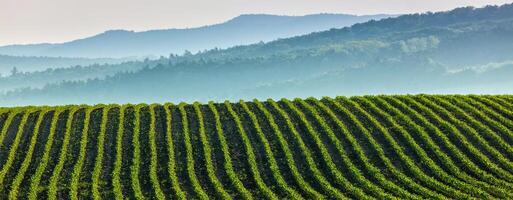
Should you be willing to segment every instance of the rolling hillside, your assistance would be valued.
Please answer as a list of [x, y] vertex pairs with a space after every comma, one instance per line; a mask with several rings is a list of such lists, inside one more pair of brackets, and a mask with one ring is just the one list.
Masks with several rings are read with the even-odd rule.
[[34, 107], [0, 108], [0, 199], [74, 199], [78, 198], [131, 199], [307, 199], [478, 199], [513, 199], [513, 100], [513, 96], [457, 96], [418, 95], [414, 96], [383, 96], [345, 97], [314, 99], [274, 100], [231, 103], [158, 104]]
[[259, 14], [249, 14], [239, 16], [222, 23], [194, 28], [153, 30], [137, 32], [124, 30], [112, 30], [89, 37], [56, 44], [40, 44], [0, 46], [0, 54], [30, 56], [44, 56], [101, 58], [105, 57], [118, 58], [137, 56], [166, 56], [170, 54], [181, 54], [187, 50], [193, 52], [216, 48], [226, 48], [238, 45], [244, 45], [300, 35], [318, 31], [323, 31], [333, 28], [340, 28], [363, 22], [396, 16], [394, 15], [374, 15], [362, 16], [339, 14], [317, 14], [302, 16], [283, 16]]
[[[90, 75], [80, 71], [96, 71], [91, 68], [63, 70], [57, 73], [31, 73], [17, 77], [0, 79], [0, 106], [87, 104], [103, 103], [177, 102], [240, 100], [275, 98], [316, 97], [342, 95], [434, 93], [439, 94], [501, 94], [513, 92], [513, 81], [511, 77], [513, 70], [513, 3], [499, 6], [488, 6], [480, 8], [459, 8], [446, 12], [411, 14], [358, 24], [346, 28], [336, 29], [268, 42], [222, 49], [213, 49], [199, 53], [165, 57], [154, 62], [134, 62], [127, 66], [136, 70], [103, 76], [88, 81]], [[124, 64], [108, 66], [123, 70]]]

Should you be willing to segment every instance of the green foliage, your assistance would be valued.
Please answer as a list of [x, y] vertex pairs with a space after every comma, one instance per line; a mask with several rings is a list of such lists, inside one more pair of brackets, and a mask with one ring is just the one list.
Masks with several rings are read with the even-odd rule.
[[195, 111], [198, 118], [200, 139], [204, 150], [205, 161], [208, 175], [208, 176], [218, 194], [222, 199], [226, 199], [230, 200], [232, 199], [230, 195], [226, 192], [221, 183], [216, 176], [214, 167], [212, 162], [212, 153], [209, 142], [208, 143], [207, 135], [205, 132], [204, 120], [200, 105], [197, 101], [193, 105]]
[[155, 130], [155, 106], [157, 105], [152, 105], [148, 108], [150, 108], [150, 113], [151, 117], [150, 122], [149, 139], [151, 151], [150, 176], [152, 185], [155, 191], [157, 199], [161, 200], [165, 199], [165, 197], [160, 187], [160, 184], [158, 179], [157, 170], [157, 159], [158, 159], [156, 143], [155, 138], [156, 133]]
[[302, 198], [299, 193], [289, 186], [288, 185], [281, 174], [276, 160], [274, 156], [268, 140], [264, 134], [261, 127], [260, 126], [256, 115], [252, 112], [244, 101], [240, 101], [239, 103], [247, 114], [249, 115], [252, 122], [257, 132], [259, 138], [264, 146], [264, 149], [266, 153], [266, 157], [269, 161], [271, 170], [273, 174], [273, 176], [276, 180], [278, 184], [282, 189], [286, 191], [289, 196], [289, 198], [298, 199], [302, 199]]
[[[199, 103], [174, 105], [118, 105], [1, 108], [0, 113], [0, 172], [0, 199], [57, 199], [61, 198], [78, 199], [86, 193], [93, 198], [136, 199], [186, 199], [191, 198], [252, 199], [258, 197], [270, 199], [513, 199], [512, 151], [513, 101], [512, 96], [409, 95], [405, 96], [378, 96], [325, 98], [318, 100], [314, 98], [263, 102], [259, 101], [217, 104], [212, 102], [205, 106]], [[185, 149], [176, 149], [173, 144], [182, 135]], [[150, 121], [143, 118], [145, 109], [149, 108]], [[147, 133], [140, 129], [147, 122], [150, 128]], [[112, 176], [112, 180], [102, 180], [103, 174]], [[189, 122], [189, 116], [195, 116], [197, 123]], [[181, 120], [175, 121], [172, 116], [178, 116]], [[185, 163], [177, 162], [181, 156]], [[113, 115], [112, 109], [120, 111]], [[197, 151], [196, 144], [203, 150]]]
[[238, 191], [244, 199], [253, 199], [253, 195], [245, 188], [243, 184], [237, 176], [235, 172], [233, 167], [233, 163], [228, 149], [229, 148], [224, 133], [222, 126], [220, 117], [216, 107], [213, 102], [209, 102], [209, 107], [214, 116], [215, 124], [217, 135], [219, 139], [224, 160], [224, 168], [229, 177], [230, 181]]
[[112, 174], [112, 180], [113, 190], [116, 200], [123, 200], [124, 198], [123, 192], [122, 189], [121, 177], [120, 176], [122, 168], [122, 163], [123, 139], [123, 135], [125, 130], [124, 127], [125, 118], [125, 114], [127, 107], [126, 105], [120, 107], [119, 116], [119, 122], [116, 140], [116, 151], [114, 168]]
[[187, 172], [188, 176], [192, 184], [194, 191], [199, 199], [208, 199], [208, 196], [204, 190], [201, 186], [195, 172], [195, 161], [193, 155], [193, 150], [191, 142], [189, 129], [189, 125], [187, 117], [187, 113], [185, 109], [185, 103], [181, 103], [178, 107], [180, 111], [182, 121], [182, 129], [184, 136], [185, 145], [186, 149], [185, 148], [186, 153], [187, 163], [186, 162]]
[[174, 105], [169, 104], [165, 104], [164, 107], [165, 111], [166, 129], [166, 138], [168, 158], [168, 168], [167, 166], [168, 173], [172, 183], [174, 192], [175, 192], [178, 197], [178, 199], [182, 199], [180, 200], [186, 199], [186, 195], [184, 191], [180, 188], [180, 186], [178, 178], [176, 174], [176, 165], [174, 155], [175, 157], [173, 141], [172, 139], [171, 124], [172, 119], [171, 116], [171, 107]]
[[[40, 185], [40, 182], [47, 165], [51, 155], [50, 154], [51, 149], [54, 141], [54, 137], [58, 119], [62, 111], [63, 111], [62, 108], [58, 108], [54, 110], [52, 118], [51, 126], [47, 141], [46, 142], [44, 148], [44, 152], [42, 156], [41, 160], [38, 165], [36, 171], [31, 177], [30, 185], [29, 190], [28, 199], [33, 200], [37, 199], [38, 194]], [[85, 147], [84, 149], [84, 155], [85, 153]]]
[[95, 159], [95, 163], [92, 176], [92, 194], [94, 199], [97, 200], [101, 199], [100, 192], [99, 193], [100, 181], [100, 177], [101, 173], [104, 154], [104, 148], [105, 136], [108, 113], [110, 109], [110, 106], [107, 106], [102, 109], [102, 115], [100, 128], [97, 141], [97, 154]]
[[50, 199], [56, 199], [57, 191], [57, 185], [58, 185], [61, 172], [63, 170], [67, 155], [69, 142], [71, 137], [71, 133], [73, 122], [73, 118], [77, 111], [82, 108], [78, 107], [76, 108], [71, 108], [68, 115], [68, 118], [66, 122], [66, 130], [60, 152], [58, 162], [54, 169], [48, 185], [48, 191], [47, 198]]
[[133, 155], [131, 164], [130, 168], [131, 184], [134, 194], [135, 198], [139, 200], [144, 199], [143, 193], [141, 190], [140, 182], [139, 178], [140, 158], [141, 157], [140, 150], [140, 141], [139, 137], [140, 131], [140, 110], [144, 105], [140, 104], [134, 107], [135, 113], [135, 119], [133, 123], [133, 127], [134, 127], [133, 131], [132, 140]]
[[[86, 110], [86, 111], [83, 130], [81, 136], [80, 143], [80, 147], [78, 159], [74, 165], [71, 180], [70, 186], [70, 190], [69, 194], [70, 198], [74, 200], [78, 199], [78, 193], [80, 177], [82, 172], [82, 170], [85, 160], [86, 153], [87, 149], [86, 149], [88, 141], [89, 127], [90, 120], [91, 114], [95, 108], [91, 107]], [[53, 140], [49, 140], [47, 141], [51, 141]]]
[[36, 143], [40, 130], [40, 126], [45, 114], [50, 110], [48, 109], [43, 108], [37, 115], [37, 121], [34, 127], [34, 130], [30, 140], [30, 145], [27, 153], [21, 167], [19, 169], [15, 179], [12, 183], [11, 185], [11, 189], [9, 193], [9, 199], [17, 199], [19, 190], [19, 187], [28, 168], [32, 159], [32, 157]]
[[274, 200], [278, 199], [276, 195], [263, 181], [260, 174], [259, 170], [257, 166], [256, 160], [253, 148], [249, 139], [246, 132], [243, 127], [240, 119], [236, 112], [234, 111], [230, 102], [225, 101], [224, 105], [225, 105], [228, 111], [236, 125], [238, 134], [239, 134], [243, 141], [247, 158], [247, 162], [249, 163], [251, 170], [252, 175], [258, 187], [268, 199], [272, 199]]

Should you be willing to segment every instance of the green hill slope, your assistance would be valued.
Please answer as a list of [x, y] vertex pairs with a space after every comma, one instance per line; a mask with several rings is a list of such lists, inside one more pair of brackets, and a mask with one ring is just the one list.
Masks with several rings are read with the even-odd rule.
[[455, 96], [418, 95], [414, 96], [372, 96], [345, 98], [303, 99], [258, 102], [252, 102], [166, 105], [156, 104], [0, 108], [0, 199], [71, 199], [84, 198], [123, 199], [210, 199], [347, 199], [472, 199], [513, 198], [513, 96]]
[[[420, 93], [443, 94], [468, 94], [472, 93], [489, 94], [513, 93], [513, 19], [513, 3], [500, 6], [489, 6], [481, 8], [460, 8], [445, 12], [404, 15], [400, 17], [367, 22], [340, 29], [336, 29], [268, 42], [223, 49], [213, 49], [194, 54], [164, 57], [159, 60], [107, 66], [101, 68], [91, 67], [28, 74], [0, 79], [0, 106], [81, 104], [110, 103], [171, 102], [176, 103], [197, 101], [250, 100], [254, 98], [282, 98], [334, 96], [340, 94], [348, 96], [375, 94], [403, 94]], [[126, 73], [114, 73], [120, 71], [131, 71]]]

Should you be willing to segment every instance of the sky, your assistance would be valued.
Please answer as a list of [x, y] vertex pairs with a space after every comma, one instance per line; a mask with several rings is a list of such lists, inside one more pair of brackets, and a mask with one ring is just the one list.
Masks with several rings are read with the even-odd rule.
[[457, 7], [468, 6], [481, 7], [485, 5], [499, 5], [513, 2], [504, 0], [0, 0], [0, 45], [42, 43], [58, 43], [91, 36], [111, 29], [121, 29], [139, 31], [155, 29], [196, 27], [206, 25], [220, 23], [242, 14], [259, 14], [300, 15], [320, 13], [339, 13], [363, 15], [370, 14], [399, 14], [449, 10]]

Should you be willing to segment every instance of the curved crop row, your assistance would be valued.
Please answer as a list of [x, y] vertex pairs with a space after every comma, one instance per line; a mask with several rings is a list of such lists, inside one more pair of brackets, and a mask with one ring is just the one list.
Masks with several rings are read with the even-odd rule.
[[250, 164], [251, 172], [258, 187], [264, 194], [268, 199], [279, 199], [276, 195], [264, 182], [261, 177], [260, 173], [258, 169], [254, 152], [253, 148], [247, 135], [243, 127], [239, 117], [235, 112], [230, 104], [227, 100], [224, 105], [225, 105], [229, 113], [234, 121], [237, 128], [237, 131], [242, 139], [244, 144], [247, 158], [247, 162]]
[[38, 115], [36, 120], [36, 124], [35, 124], [33, 133], [31, 137], [29, 147], [26, 154], [24, 159], [22, 165], [18, 171], [16, 176], [14, 180], [11, 185], [11, 188], [9, 194], [9, 199], [17, 199], [18, 195], [19, 187], [23, 179], [32, 159], [32, 157], [40, 130], [40, 126], [43, 120], [45, 115], [50, 110], [47, 108], [43, 108], [41, 112]]
[[156, 143], [155, 138], [156, 133], [155, 128], [155, 109], [156, 105], [152, 104], [150, 107], [150, 113], [151, 117], [150, 121], [149, 138], [150, 146], [151, 150], [150, 171], [150, 178], [154, 191], [155, 189], [156, 198], [160, 200], [166, 199], [165, 198], [165, 196], [160, 187], [160, 184], [158, 179], [157, 170], [157, 159], [158, 159]]
[[298, 199], [302, 199], [299, 193], [289, 186], [282, 175], [279, 169], [278, 165], [268, 141], [261, 128], [257, 119], [256, 115], [252, 112], [244, 101], [240, 101], [239, 103], [247, 114], [248, 114], [260, 140], [264, 147], [265, 153], [266, 151], [266, 156], [269, 161], [270, 167], [273, 177], [276, 181], [281, 189], [285, 191], [289, 196], [288, 198]]
[[223, 131], [219, 114], [213, 102], [209, 102], [209, 107], [213, 114], [215, 119], [215, 123], [217, 135], [220, 141], [221, 148], [223, 153], [224, 161], [224, 167], [228, 175], [230, 180], [234, 186], [242, 196], [245, 199], [253, 199], [253, 197], [251, 193], [246, 189], [234, 171], [232, 162], [228, 148], [228, 145]]
[[[91, 114], [95, 108], [91, 107], [86, 110], [86, 111], [84, 119], [84, 126], [82, 130], [81, 138], [80, 143], [80, 148], [78, 157], [76, 162], [73, 168], [73, 170], [70, 183], [70, 190], [69, 195], [70, 199], [74, 200], [78, 199], [78, 189], [79, 185], [80, 177], [85, 160], [86, 154], [87, 149], [86, 149], [88, 141], [89, 125]], [[48, 141], [52, 140], [50, 137]], [[34, 196], [34, 200], [35, 198], [37, 196]]]
[[356, 126], [366, 139], [371, 144], [371, 148], [377, 153], [379, 158], [383, 163], [387, 169], [397, 180], [401, 182], [404, 186], [409, 188], [417, 194], [425, 196], [425, 198], [438, 199], [445, 199], [446, 197], [430, 190], [423, 186], [419, 184], [413, 179], [402, 172], [395, 166], [387, 155], [386, 155], [384, 150], [381, 146], [373, 137], [369, 131], [356, 116], [347, 109], [342, 106], [338, 101], [342, 101], [348, 104], [355, 105], [346, 99], [338, 96], [337, 101], [328, 98], [328, 101], [334, 105], [336, 109], [344, 113]]
[[302, 124], [306, 126], [308, 135], [313, 139], [318, 149], [320, 150], [323, 160], [327, 165], [332, 176], [334, 176], [336, 182], [344, 188], [349, 193], [360, 199], [373, 199], [373, 197], [368, 196], [362, 189], [354, 186], [340, 171], [337, 167], [327, 149], [321, 140], [318, 132], [314, 130], [308, 119], [306, 117], [304, 113], [302, 113], [291, 101], [284, 99], [282, 101], [298, 116]]
[[[322, 129], [329, 138], [331, 143], [333, 143], [339, 155], [342, 159], [344, 165], [348, 168], [351, 175], [355, 177], [359, 183], [368, 191], [378, 198], [383, 199], [391, 199], [396, 198], [389, 194], [385, 193], [383, 189], [378, 187], [368, 180], [354, 164], [350, 159], [345, 151], [341, 142], [336, 136], [334, 132], [323, 118], [321, 117], [316, 109], [304, 101], [300, 99], [296, 99], [295, 101], [299, 102], [304, 108], [312, 114], [318, 124], [319, 123]], [[308, 100], [315, 102], [318, 102], [318, 100], [312, 98]], [[304, 116], [301, 117], [304, 118]]]
[[309, 184], [305, 181], [301, 174], [296, 166], [296, 164], [289, 146], [287, 142], [275, 121], [273, 116], [271, 114], [265, 107], [262, 103], [255, 99], [254, 102], [259, 110], [262, 112], [273, 130], [274, 135], [277, 137], [281, 147], [283, 149], [287, 162], [289, 168], [295, 180], [298, 184], [301, 189], [308, 194], [311, 198], [320, 199], [324, 198], [323, 195], [318, 192]]
[[[459, 97], [451, 96], [446, 96], [451, 102], [454, 102], [454, 105], [465, 111], [466, 113], [461, 114], [471, 123], [469, 124], [479, 128], [479, 132], [484, 132], [488, 140], [499, 145], [494, 145], [500, 147], [502, 150], [508, 152], [505, 154], [513, 156], [513, 149], [511, 145], [502, 138], [501, 134], [505, 134], [505, 138], [513, 138], [513, 132], [506, 127], [502, 124], [491, 118], [487, 115], [492, 115], [497, 113], [492, 112], [487, 108], [478, 102], [477, 102], [472, 99], [463, 96]], [[508, 120], [504, 120], [507, 124]], [[472, 115], [473, 117], [468, 116]]]
[[39, 190], [39, 186], [42, 176], [46, 169], [46, 167], [50, 158], [50, 151], [52, 147], [54, 141], [53, 137], [56, 131], [57, 122], [60, 114], [63, 112], [62, 108], [58, 108], [54, 110], [54, 111], [52, 119], [50, 131], [45, 145], [44, 152], [38, 166], [34, 175], [32, 175], [30, 184], [29, 191], [28, 199], [33, 200], [37, 199], [37, 197]]
[[[388, 179], [386, 179], [382, 172], [375, 166], [371, 163], [369, 158], [364, 152], [361, 146], [356, 139], [350, 132], [347, 127], [335, 114], [330, 108], [320, 101], [314, 101], [314, 103], [326, 113], [327, 113], [331, 120], [333, 120], [344, 136], [344, 138], [348, 140], [352, 148], [358, 156], [358, 158], [364, 166], [368, 173], [372, 175], [372, 178], [377, 180], [382, 187], [398, 196], [402, 198], [415, 199], [420, 199], [420, 197], [414, 195], [409, 192]], [[327, 98], [324, 99], [327, 100]]]
[[125, 113], [128, 106], [121, 106], [119, 109], [119, 120], [118, 129], [116, 139], [116, 151], [114, 167], [112, 174], [112, 181], [114, 196], [116, 200], [122, 200], [124, 199], [124, 195], [122, 189], [121, 179], [120, 174], [121, 174], [122, 166], [123, 136], [125, 129], [124, 130]]
[[327, 179], [326, 179], [318, 168], [317, 165], [312, 156], [312, 154], [303, 141], [300, 135], [294, 126], [293, 122], [285, 111], [274, 101], [269, 99], [268, 102], [274, 109], [278, 111], [279, 115], [285, 119], [288, 128], [291, 132], [298, 143], [302, 154], [305, 158], [308, 164], [309, 169], [313, 174], [316, 179], [323, 188], [328, 195], [329, 196], [338, 199], [349, 199], [345, 195], [336, 188], [332, 186]]
[[222, 199], [227, 199], [231, 200], [232, 199], [230, 195], [224, 190], [223, 186], [216, 176], [214, 167], [212, 159], [212, 154], [209, 142], [208, 141], [207, 136], [205, 132], [204, 122], [203, 115], [201, 111], [200, 106], [198, 102], [195, 102], [193, 105], [195, 111], [198, 118], [199, 128], [200, 139], [204, 150], [204, 154], [206, 166], [207, 171], [210, 182], [214, 185], [214, 188], [218, 194]]
[[[449, 174], [438, 165], [435, 161], [430, 158], [425, 150], [417, 143], [409, 132], [402, 126], [398, 124], [398, 120], [394, 119], [392, 116], [376, 106], [373, 102], [365, 99], [359, 99], [369, 105], [367, 108], [369, 108], [383, 117], [388, 123], [392, 124], [393, 128], [397, 130], [402, 137], [405, 138], [408, 144], [414, 151], [419, 157], [421, 161], [436, 177], [436, 178], [445, 183], [449, 187], [453, 187], [462, 191], [475, 197], [484, 198], [491, 195], [478, 188], [470, 185], [454, 177]], [[385, 106], [387, 110], [392, 111], [396, 111], [388, 105], [384, 101], [377, 99], [371, 98]], [[404, 117], [404, 115], [395, 115], [400, 117]]]
[[140, 128], [140, 109], [145, 105], [139, 104], [134, 107], [135, 119], [133, 123], [134, 131], [133, 129], [132, 143], [133, 153], [132, 162], [130, 168], [131, 184], [134, 195], [136, 199], [140, 200], [145, 198], [141, 189], [139, 178], [140, 158], [140, 144], [139, 140]]
[[[442, 119], [431, 110], [427, 107], [421, 104], [410, 97], [394, 97], [396, 98], [400, 98], [401, 101], [415, 108], [410, 110], [418, 120], [422, 122], [423, 126], [430, 129], [430, 132], [434, 133], [437, 138], [441, 140], [445, 147], [450, 151], [449, 155], [451, 155], [458, 159], [458, 163], [477, 176], [482, 180], [501, 188], [511, 188], [512, 190], [511, 184], [504, 180], [498, 179], [494, 175], [490, 174], [481, 168], [475, 163], [464, 153], [459, 149], [463, 146], [464, 148], [468, 142], [465, 140], [458, 140], [458, 142], [462, 142], [464, 145], [459, 145], [450, 140], [448, 135], [447, 135], [441, 131], [444, 130], [449, 131], [449, 135], [455, 135], [459, 136], [459, 132], [454, 126], [447, 122]], [[432, 120], [438, 124], [442, 129], [438, 128], [428, 120]], [[479, 156], [476, 151], [477, 150], [473, 150], [474, 154]], [[419, 112], [421, 112], [427, 116], [420, 115]], [[490, 165], [493, 167], [494, 165]]]
[[[497, 175], [505, 180], [509, 182], [509, 181], [513, 180], [513, 175], [512, 175], [502, 168], [501, 168], [487, 157], [483, 152], [479, 150], [472, 144], [468, 140], [453, 124], [447, 123], [451, 130], [454, 135], [462, 145], [461, 146], [467, 149], [477, 159], [484, 165], [491, 170]], [[447, 120], [456, 124], [457, 124], [463, 128], [474, 137], [479, 139], [479, 136], [476, 136], [475, 130], [473, 130], [464, 123], [454, 117], [449, 111], [425, 98], [420, 97], [416, 97], [416, 101], [417, 100], [428, 105], [435, 110], [445, 115]], [[487, 151], [494, 152], [494, 150], [480, 138], [479, 143], [483, 144]]]
[[[437, 146], [431, 136], [426, 131], [428, 130], [440, 134], [439, 130], [434, 127], [417, 113], [403, 103], [393, 98], [387, 98], [379, 97], [374, 100], [378, 102], [382, 105], [390, 112], [394, 114], [398, 119], [400, 121], [411, 129], [413, 129], [412, 133], [417, 134], [424, 144], [423, 148], [428, 148], [430, 152], [434, 153], [434, 155], [448, 171], [451, 175], [472, 185], [474, 185], [484, 189], [489, 192], [502, 198], [510, 196], [507, 192], [503, 190], [473, 177], [466, 173], [462, 168], [458, 167], [453, 159], [448, 155], [443, 152], [439, 146]], [[422, 122], [424, 127], [422, 127], [412, 120], [412, 117]], [[477, 190], [473, 193], [480, 194], [480, 190]], [[463, 160], [457, 160], [461, 163], [467, 161]], [[394, 104], [394, 106], [391, 105], [388, 101]], [[394, 107], [396, 104], [398, 108]]]
[[442, 193], [447, 196], [452, 196], [452, 198], [463, 198], [468, 199], [470, 196], [444, 184], [432, 177], [427, 174], [414, 162], [412, 158], [405, 153], [403, 149], [392, 136], [386, 128], [380, 123], [367, 111], [369, 108], [373, 108], [372, 105], [367, 105], [363, 110], [362, 106], [364, 102], [360, 101], [362, 98], [354, 98], [350, 100], [350, 101], [355, 110], [362, 114], [367, 120], [369, 120], [373, 127], [377, 128], [384, 137], [386, 141], [392, 148], [394, 152], [398, 157], [399, 159], [413, 175], [413, 176], [427, 187], [431, 189]]
[[70, 109], [66, 123], [65, 133], [58, 160], [58, 162], [54, 169], [48, 185], [48, 189], [47, 198], [50, 199], [56, 199], [58, 180], [59, 182], [60, 173], [64, 167], [64, 163], [66, 159], [68, 148], [72, 127], [73, 118], [75, 114], [79, 109], [75, 108], [70, 108]]
[[7, 118], [4, 122], [4, 124], [0, 133], [0, 147], [4, 146], [3, 145], [4, 139], [7, 134], [9, 127], [11, 126], [14, 119], [16, 115], [23, 112], [23, 110], [19, 109], [11, 109], [13, 110], [6, 112], [8, 113], [8, 117]]
[[[513, 155], [513, 149], [507, 144], [496, 134], [491, 130], [480, 122], [470, 116], [461, 109], [447, 101], [441, 98], [433, 96], [433, 100], [444, 106], [444, 108], [439, 110], [443, 112], [441, 113], [446, 113], [454, 123], [460, 125], [465, 131], [465, 133], [469, 134], [475, 140], [491, 155], [502, 165], [511, 173], [513, 172], [513, 163], [500, 153], [497, 147], [506, 152], [506, 155]], [[491, 142], [498, 144], [492, 146]], [[490, 139], [486, 139], [482, 136], [485, 136]], [[466, 106], [463, 104], [458, 104], [461, 106]], [[463, 118], [461, 121], [459, 117]]]
[[[504, 107], [500, 104], [496, 102], [489, 99], [484, 97], [478, 96], [473, 96], [469, 97], [463, 96], [457, 96], [459, 97], [468, 99], [472, 99], [476, 100], [471, 102], [474, 106], [483, 111], [488, 115], [491, 116], [497, 120], [502, 124], [508, 128], [508, 129], [513, 130], [513, 123], [511, 119], [513, 119], [513, 112]], [[513, 145], [513, 136], [508, 133], [506, 136], [507, 140], [511, 141], [510, 144]]]
[[174, 151], [174, 147], [172, 138], [171, 125], [172, 118], [171, 117], [171, 109], [172, 105], [170, 104], [165, 104], [164, 107], [165, 111], [166, 127], [166, 139], [168, 154], [168, 166], [167, 166], [169, 177], [172, 183], [173, 190], [179, 199], [182, 200], [186, 199], [186, 195], [185, 193], [180, 187], [179, 181], [176, 172], [176, 165], [174, 155], [175, 155]]
[[185, 104], [181, 103], [178, 107], [180, 111], [182, 120], [182, 129], [184, 136], [186, 151], [187, 163], [186, 162], [187, 171], [188, 175], [193, 187], [194, 191], [198, 197], [198, 198], [203, 199], [208, 199], [208, 196], [201, 186], [197, 177], [195, 173], [195, 166], [194, 168], [195, 163], [193, 155], [193, 151], [190, 137], [188, 120], [187, 117], [187, 113], [185, 110]]
[[100, 186], [100, 177], [101, 173], [104, 154], [104, 145], [106, 128], [108, 117], [108, 113], [111, 107], [112, 106], [105, 106], [102, 111], [101, 123], [100, 127], [100, 131], [98, 135], [97, 141], [97, 154], [95, 159], [95, 163], [92, 175], [92, 186], [91, 190], [92, 190], [93, 199], [97, 200], [101, 199], [99, 188]]

